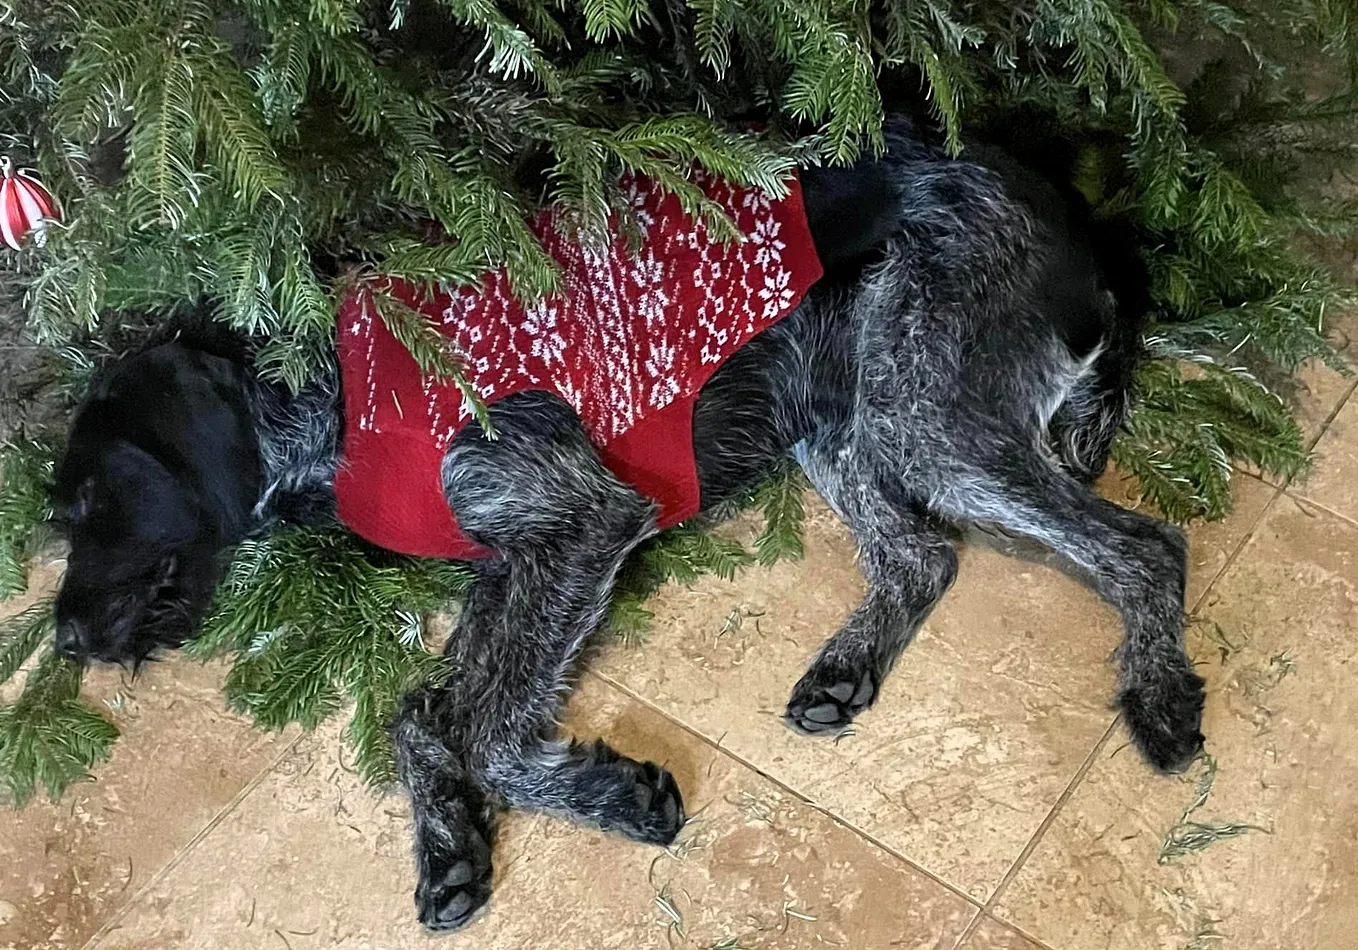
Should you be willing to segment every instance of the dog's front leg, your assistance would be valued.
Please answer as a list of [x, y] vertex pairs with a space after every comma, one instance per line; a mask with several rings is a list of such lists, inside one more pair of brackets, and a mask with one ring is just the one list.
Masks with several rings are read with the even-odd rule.
[[466, 713], [451, 690], [427, 690], [404, 696], [393, 725], [398, 774], [411, 799], [417, 880], [415, 899], [420, 921], [431, 930], [450, 930], [463, 925], [490, 897], [494, 807], [481, 783], [474, 778], [465, 750], [452, 739], [468, 731], [458, 718]]
[[401, 774], [414, 808], [419, 881], [416, 898], [421, 920], [432, 929], [451, 929], [465, 924], [490, 895], [491, 805], [548, 810], [650, 843], [668, 844], [684, 822], [682, 800], [672, 777], [660, 767], [622, 757], [602, 743], [568, 744], [556, 740], [556, 714], [574, 657], [605, 616], [617, 571], [631, 549], [655, 531], [653, 506], [615, 478], [599, 461], [573, 412], [555, 398], [532, 392], [508, 398], [491, 408], [497, 439], [487, 440], [472, 426], [457, 437], [444, 465], [445, 490], [465, 532], [497, 552], [472, 589], [447, 650], [455, 670], [445, 688], [406, 698], [395, 725]]

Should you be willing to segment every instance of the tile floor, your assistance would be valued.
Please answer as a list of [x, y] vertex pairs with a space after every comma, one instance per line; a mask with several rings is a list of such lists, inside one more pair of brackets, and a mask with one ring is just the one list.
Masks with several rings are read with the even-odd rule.
[[[971, 545], [963, 551], [960, 580], [888, 680], [879, 704], [840, 742], [798, 738], [777, 717], [807, 658], [861, 595], [849, 538], [822, 506], [811, 506], [805, 560], [659, 594], [653, 633], [644, 647], [603, 649], [570, 704], [567, 728], [671, 767], [696, 818], [671, 854], [537, 817], [513, 815], [502, 825], [492, 909], [465, 933], [430, 939], [413, 920], [406, 804], [365, 790], [347, 768], [337, 726], [311, 733], [261, 734], [221, 707], [221, 668], [172, 659], [130, 684], [103, 670], [87, 686], [124, 731], [113, 759], [60, 803], [0, 814], [0, 950], [211, 948], [463, 948], [595, 950], [606, 948], [937, 948], [941, 950], [1347, 950], [1358, 946], [1358, 547], [1358, 403], [1353, 380], [1320, 368], [1306, 372], [1296, 397], [1319, 458], [1313, 475], [1287, 487], [1240, 475], [1237, 511], [1225, 522], [1193, 529], [1189, 646], [1209, 683], [1206, 729], [1217, 769], [1208, 799], [1187, 822], [1236, 835], [1184, 856], [1160, 858], [1168, 834], [1182, 833], [1203, 766], [1182, 778], [1155, 777], [1135, 756], [1109, 708], [1116, 619], [1093, 595], [1051, 569]], [[1109, 477], [1103, 488], [1116, 499], [1128, 488]]]

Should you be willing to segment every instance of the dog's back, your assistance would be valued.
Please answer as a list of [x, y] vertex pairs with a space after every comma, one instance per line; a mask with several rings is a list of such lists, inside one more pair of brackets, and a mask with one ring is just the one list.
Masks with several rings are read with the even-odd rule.
[[924, 145], [905, 122], [887, 125], [888, 155], [847, 168], [808, 170], [802, 182], [812, 231], [823, 260], [834, 262], [801, 309], [754, 341], [710, 382], [694, 416], [705, 499], [713, 503], [731, 496], [803, 441], [852, 426], [858, 400], [872, 397], [871, 362], [891, 353], [891, 376], [908, 382], [909, 395], [893, 412], [912, 435], [902, 441], [918, 453], [999, 421], [1001, 428], [1046, 442], [1067, 469], [1086, 481], [1100, 474], [1129, 405], [1144, 308], [1144, 273], [1130, 243], [1118, 230], [1097, 224], [1076, 197], [994, 147], [972, 146], [956, 161]]

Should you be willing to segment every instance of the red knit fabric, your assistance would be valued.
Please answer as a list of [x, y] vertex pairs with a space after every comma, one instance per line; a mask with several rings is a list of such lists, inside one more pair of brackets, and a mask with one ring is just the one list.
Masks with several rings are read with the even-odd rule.
[[[662, 528], [696, 514], [700, 496], [691, 433], [693, 403], [706, 380], [738, 347], [791, 311], [821, 274], [797, 186], [784, 201], [701, 176], [700, 186], [732, 216], [746, 240], [726, 245], [714, 241], [650, 180], [634, 179], [623, 182], [643, 233], [639, 252], [631, 253], [621, 235], [601, 254], [558, 236], [549, 211], [538, 218], [533, 228], [562, 268], [563, 294], [525, 308], [514, 299], [502, 273], [488, 276], [480, 290], [465, 289], [426, 298], [415, 287], [396, 284], [392, 293], [428, 317], [464, 355], [468, 378], [486, 403], [526, 389], [553, 392], [575, 409], [606, 465], [623, 480], [658, 503]], [[355, 291], [340, 306], [338, 341], [346, 416], [343, 464], [335, 479], [340, 518], [361, 537], [389, 550], [424, 556], [471, 558], [489, 553], [461, 533], [442, 493], [441, 461], [454, 435], [473, 416], [456, 387], [423, 379], [415, 362], [375, 312], [371, 299]]]

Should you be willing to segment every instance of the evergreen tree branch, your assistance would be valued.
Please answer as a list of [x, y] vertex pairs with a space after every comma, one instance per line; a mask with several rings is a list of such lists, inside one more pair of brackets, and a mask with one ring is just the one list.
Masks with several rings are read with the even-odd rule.
[[465, 566], [382, 555], [379, 562], [352, 536], [321, 530], [293, 528], [240, 545], [200, 635], [186, 647], [192, 654], [202, 657], [230, 653], [236, 657], [226, 685], [228, 700], [263, 727], [277, 729], [295, 721], [310, 729], [338, 709], [347, 697], [355, 703], [347, 734], [355, 747], [357, 767], [368, 781], [383, 782], [393, 775], [392, 751], [386, 730], [399, 696], [410, 689], [439, 682], [447, 673], [446, 660], [424, 648], [420, 618], [461, 597], [474, 576]]
[[38, 601], [23, 610], [0, 621], [0, 684], [7, 682], [36, 651], [46, 637], [54, 632], [53, 599], [47, 598]]
[[78, 698], [82, 668], [48, 651], [30, 674], [17, 701], [0, 707], [0, 796], [19, 806], [27, 802], [41, 784], [55, 802], [70, 784], [89, 778], [89, 768], [108, 757], [119, 730]]
[[[27, 561], [36, 553], [37, 543], [51, 514], [48, 492], [53, 475], [54, 455], [50, 447], [32, 440], [16, 440], [0, 446], [0, 602], [27, 590]], [[9, 675], [0, 675], [0, 683], [7, 679]]]

